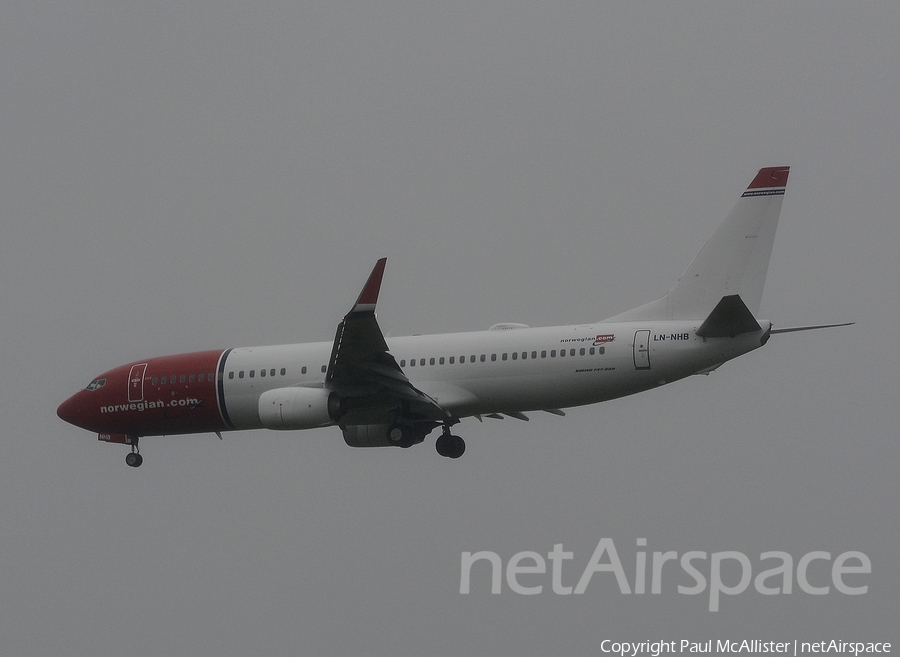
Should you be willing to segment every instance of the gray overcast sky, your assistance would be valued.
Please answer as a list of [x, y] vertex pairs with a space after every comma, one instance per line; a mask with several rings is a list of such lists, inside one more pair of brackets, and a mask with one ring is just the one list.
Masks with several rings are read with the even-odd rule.
[[[0, 414], [0, 653], [11, 655], [598, 654], [599, 641], [695, 638], [899, 641], [896, 622], [900, 596], [898, 521], [898, 359], [886, 340], [899, 325], [897, 183], [900, 167], [900, 10], [888, 3], [329, 3], [235, 1], [6, 3], [0, 11]], [[459, 462], [438, 458], [431, 441], [410, 450], [352, 450], [335, 429], [283, 434], [254, 432], [145, 440], [141, 470], [125, 467], [125, 451], [57, 420], [55, 406], [105, 369], [137, 358], [207, 348], [330, 339], [377, 257], [389, 256], [378, 320], [392, 335], [485, 328], [501, 320], [543, 325], [594, 321], [658, 297], [677, 279], [760, 167], [786, 164], [792, 169], [761, 312], [779, 326], [857, 320], [855, 328], [783, 336], [712, 374], [558, 417], [462, 423], [469, 450]], [[635, 538], [647, 537], [649, 551], [743, 551], [759, 571], [760, 552], [863, 551], [873, 563], [866, 596], [760, 595], [751, 589], [710, 614], [707, 595], [678, 595], [674, 575], [660, 595], [625, 596], [601, 573], [582, 596], [543, 593], [490, 595], [486, 571], [475, 572], [471, 595], [459, 595], [461, 551], [549, 552], [557, 542], [576, 554], [563, 575], [573, 585], [601, 537], [613, 538], [628, 573], [635, 567]], [[821, 563], [810, 577], [828, 581]]]

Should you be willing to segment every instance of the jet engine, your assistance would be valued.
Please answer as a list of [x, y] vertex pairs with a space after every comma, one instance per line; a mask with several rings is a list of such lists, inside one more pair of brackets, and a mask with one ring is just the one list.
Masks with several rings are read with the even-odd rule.
[[277, 430], [300, 430], [330, 425], [337, 419], [339, 411], [339, 399], [335, 393], [323, 388], [290, 387], [271, 390], [261, 394], [258, 405], [258, 413], [261, 424], [266, 428]]

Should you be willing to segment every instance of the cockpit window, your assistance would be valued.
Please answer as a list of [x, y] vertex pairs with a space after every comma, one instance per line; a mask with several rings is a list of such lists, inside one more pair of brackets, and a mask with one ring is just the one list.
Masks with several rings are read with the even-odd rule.
[[106, 384], [106, 379], [95, 379], [88, 384], [85, 389], [91, 391], [96, 390], [102, 387]]

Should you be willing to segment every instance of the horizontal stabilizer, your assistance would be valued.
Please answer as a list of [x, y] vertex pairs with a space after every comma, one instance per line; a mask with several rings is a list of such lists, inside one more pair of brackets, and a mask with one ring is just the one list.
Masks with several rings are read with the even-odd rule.
[[732, 338], [737, 335], [763, 330], [752, 313], [743, 302], [739, 295], [729, 295], [722, 298], [696, 332], [700, 336], [705, 338], [728, 337]]
[[855, 324], [855, 322], [846, 322], [848, 323], [829, 324], [782, 328], [778, 329], [773, 328], [770, 332], [772, 334], [786, 333], [804, 331], [846, 326]]

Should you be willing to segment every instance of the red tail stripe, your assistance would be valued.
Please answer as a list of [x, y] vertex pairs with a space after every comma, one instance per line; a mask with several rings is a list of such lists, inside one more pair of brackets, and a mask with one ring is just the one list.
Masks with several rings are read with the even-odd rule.
[[786, 187], [790, 168], [782, 166], [780, 167], [769, 167], [760, 169], [757, 175], [750, 184], [747, 189], [764, 188], [771, 188]]

